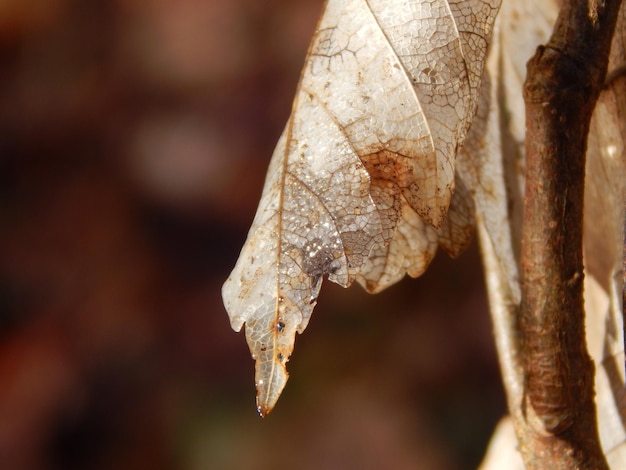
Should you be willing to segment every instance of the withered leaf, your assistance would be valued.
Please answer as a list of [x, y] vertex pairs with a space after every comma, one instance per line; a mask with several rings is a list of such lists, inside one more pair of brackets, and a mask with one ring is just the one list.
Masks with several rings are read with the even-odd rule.
[[286, 363], [292, 351], [296, 332], [302, 332], [308, 324], [324, 276], [345, 287], [356, 279], [370, 291], [375, 293], [409, 273], [414, 276], [421, 274], [431, 260], [438, 244], [454, 256], [467, 244], [472, 222], [472, 205], [459, 193], [446, 220], [455, 185], [455, 158], [475, 112], [483, 66], [499, 0], [448, 1], [444, 0], [328, 0], [311, 44], [289, 120], [274, 152], [257, 213], [235, 268], [224, 285], [222, 294], [234, 329], [239, 331], [245, 322], [247, 343], [256, 362], [257, 407], [262, 416], [270, 412], [287, 381]]

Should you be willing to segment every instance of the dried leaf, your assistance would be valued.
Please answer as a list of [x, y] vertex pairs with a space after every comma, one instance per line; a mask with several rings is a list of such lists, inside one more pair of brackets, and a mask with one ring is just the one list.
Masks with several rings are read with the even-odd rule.
[[272, 409], [287, 380], [285, 365], [292, 351], [296, 331], [302, 332], [308, 322], [324, 276], [345, 287], [356, 279], [371, 292], [379, 291], [408, 273], [415, 276], [421, 274], [434, 255], [437, 243], [454, 256], [467, 244], [471, 230], [473, 206], [459, 193], [446, 220], [455, 185], [455, 157], [475, 112], [484, 59], [500, 0], [433, 1], [379, 0], [328, 0], [310, 48], [289, 120], [272, 158], [260, 205], [237, 264], [223, 288], [224, 301], [235, 331], [246, 325], [246, 337], [256, 364], [257, 406], [263, 416]]

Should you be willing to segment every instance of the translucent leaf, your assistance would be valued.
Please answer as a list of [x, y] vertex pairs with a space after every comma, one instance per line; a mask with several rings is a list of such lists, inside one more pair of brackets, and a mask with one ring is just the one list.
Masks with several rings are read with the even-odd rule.
[[[223, 287], [223, 297], [234, 329], [239, 331], [244, 323], [249, 346], [256, 363], [257, 405], [262, 416], [271, 411], [287, 380], [285, 364], [292, 352], [296, 332], [302, 332], [307, 325], [324, 276], [345, 287], [357, 280], [373, 293], [400, 279], [406, 273], [420, 275], [432, 259], [438, 244], [456, 256], [470, 239], [473, 208], [462, 192], [454, 199], [456, 153], [463, 141], [475, 111], [487, 45], [500, 0], [483, 1], [329, 0], [310, 46], [290, 118], [273, 155], [259, 208], [236, 266]], [[449, 219], [445, 219], [452, 200]]]

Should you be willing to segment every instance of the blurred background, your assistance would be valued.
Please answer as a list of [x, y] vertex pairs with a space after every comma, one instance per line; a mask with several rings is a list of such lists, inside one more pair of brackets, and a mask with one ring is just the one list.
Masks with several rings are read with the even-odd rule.
[[322, 0], [2, 0], [0, 12], [0, 468], [9, 470], [52, 469], [471, 469], [479, 463], [492, 429], [505, 410], [476, 245], [455, 262], [440, 253], [422, 279], [407, 279], [374, 297], [355, 286], [346, 290], [325, 282], [320, 300], [306, 333], [298, 338], [289, 368], [292, 376], [274, 412], [263, 421], [255, 411], [253, 365], [243, 335], [232, 332], [219, 292], [237, 257], [254, 214], [271, 153], [287, 118], [307, 46], [322, 6]]

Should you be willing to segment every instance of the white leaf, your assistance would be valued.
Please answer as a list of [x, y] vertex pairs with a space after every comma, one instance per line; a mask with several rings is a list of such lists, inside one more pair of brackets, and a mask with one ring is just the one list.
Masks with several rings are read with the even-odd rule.
[[457, 197], [446, 220], [455, 185], [455, 158], [475, 111], [483, 64], [499, 0], [434, 1], [380, 0], [328, 0], [310, 48], [289, 120], [273, 156], [258, 210], [237, 264], [223, 288], [224, 301], [235, 331], [245, 323], [247, 340], [256, 363], [257, 405], [262, 416], [272, 409], [287, 380], [285, 365], [292, 351], [296, 331], [302, 333], [308, 322], [324, 276], [345, 287], [357, 279], [371, 291], [379, 291], [405, 274], [418, 275], [428, 266], [438, 243], [455, 256], [466, 243], [471, 232], [471, 203]]

